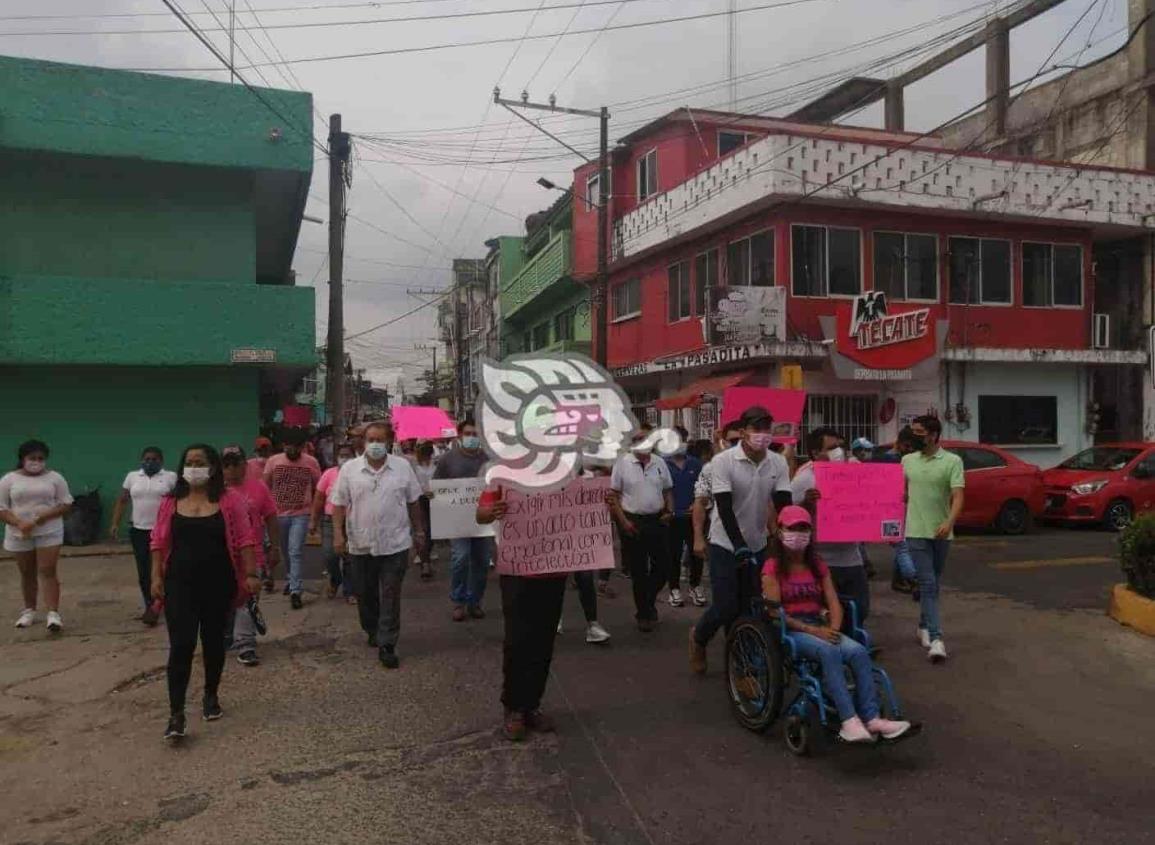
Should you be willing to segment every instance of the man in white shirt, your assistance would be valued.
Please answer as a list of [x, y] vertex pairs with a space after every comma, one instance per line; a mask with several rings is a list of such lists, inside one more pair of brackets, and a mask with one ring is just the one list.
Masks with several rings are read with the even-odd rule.
[[776, 508], [790, 504], [791, 494], [789, 469], [785, 458], [770, 450], [773, 418], [765, 408], [755, 405], [744, 412], [739, 421], [743, 434], [741, 444], [716, 455], [711, 462], [710, 484], [715, 506], [711, 514], [708, 538], [708, 558], [713, 602], [689, 633], [690, 668], [698, 674], [706, 672], [706, 647], [719, 627], [730, 625], [743, 610], [741, 602], [760, 595], [759, 567], [764, 560], [768, 536], [776, 521]]
[[650, 448], [639, 445], [652, 430], [652, 426], [644, 425], [634, 436], [632, 450], [616, 462], [611, 473], [611, 489], [619, 495], [611, 501], [611, 509], [620, 530], [623, 557], [631, 578], [638, 627], [641, 632], [652, 632], [658, 620], [656, 601], [658, 593], [667, 580], [669, 560], [667, 526], [673, 516], [672, 479], [665, 460], [654, 460]]
[[378, 657], [383, 666], [390, 669], [399, 667], [396, 649], [400, 628], [401, 588], [413, 539], [424, 540], [426, 530], [418, 504], [422, 490], [409, 461], [389, 454], [391, 433], [385, 424], [373, 423], [365, 428], [365, 455], [348, 461], [341, 469], [329, 499], [333, 505], [334, 551], [338, 554], [348, 554], [357, 573], [360, 623], [371, 644], [379, 647]]

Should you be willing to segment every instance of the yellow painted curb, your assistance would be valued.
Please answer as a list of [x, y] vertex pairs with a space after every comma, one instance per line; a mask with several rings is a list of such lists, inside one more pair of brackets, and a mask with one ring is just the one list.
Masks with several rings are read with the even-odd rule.
[[1155, 600], [1146, 598], [1133, 591], [1125, 584], [1116, 584], [1112, 591], [1108, 612], [1111, 617], [1117, 621], [1149, 636], [1155, 637]]

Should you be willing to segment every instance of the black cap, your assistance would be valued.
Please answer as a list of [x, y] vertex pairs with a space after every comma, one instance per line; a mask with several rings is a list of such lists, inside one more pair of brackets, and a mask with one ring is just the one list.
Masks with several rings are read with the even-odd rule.
[[751, 406], [744, 411], [739, 419], [739, 423], [742, 427], [769, 428], [773, 422], [773, 418], [769, 410], [762, 406]]

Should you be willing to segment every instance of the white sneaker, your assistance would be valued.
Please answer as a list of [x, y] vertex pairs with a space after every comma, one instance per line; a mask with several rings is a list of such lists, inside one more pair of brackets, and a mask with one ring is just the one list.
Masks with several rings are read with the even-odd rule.
[[876, 741], [877, 737], [869, 731], [858, 716], [843, 721], [839, 733], [839, 738], [843, 741], [849, 743], [872, 743]]
[[672, 607], [682, 607], [684, 603], [680, 589], [672, 589], [669, 591], [668, 602]]
[[872, 733], [878, 735], [882, 738], [888, 740], [894, 740], [899, 738], [911, 729], [911, 722], [902, 720], [891, 720], [878, 717], [866, 723], [866, 728]]
[[46, 624], [47, 630], [51, 633], [57, 633], [62, 629], [63, 625], [61, 617], [59, 613], [55, 611], [48, 611], [46, 619]]
[[586, 642], [592, 644], [599, 644], [608, 641], [611, 637], [607, 630], [595, 620], [588, 625], [586, 633]]
[[556, 633], [559, 635], [563, 634], [563, 623], [560, 619], [559, 622], [557, 626]]
[[917, 633], [918, 641], [922, 647], [927, 649], [931, 647], [931, 642], [928, 629], [919, 626]]
[[20, 629], [30, 627], [36, 622], [36, 613], [34, 609], [30, 608], [26, 608], [21, 613], [15, 623], [15, 627]]
[[932, 663], [941, 663], [945, 661], [948, 656], [942, 639], [936, 639], [929, 645], [928, 657]]
[[707, 605], [707, 598], [704, 589], [700, 586], [690, 588], [690, 594], [693, 604], [700, 607]]

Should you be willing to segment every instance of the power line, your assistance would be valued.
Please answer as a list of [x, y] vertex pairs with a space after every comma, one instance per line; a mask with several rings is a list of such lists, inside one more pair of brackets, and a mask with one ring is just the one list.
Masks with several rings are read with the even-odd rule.
[[[389, 6], [400, 6], [446, 2], [457, 2], [457, 0], [371, 0], [366, 2], [269, 7], [262, 7], [255, 10], [262, 13], [291, 12], [322, 10], [336, 10], [354, 8], [373, 8]], [[0, 16], [0, 20], [102, 19], [107, 18], [134, 18], [168, 16], [169, 12], [151, 11], [112, 13], [111, 12], [88, 14], [65, 13], [59, 14], [36, 14], [6, 15]], [[188, 12], [189, 16], [202, 16], [205, 12]]]

